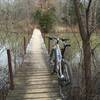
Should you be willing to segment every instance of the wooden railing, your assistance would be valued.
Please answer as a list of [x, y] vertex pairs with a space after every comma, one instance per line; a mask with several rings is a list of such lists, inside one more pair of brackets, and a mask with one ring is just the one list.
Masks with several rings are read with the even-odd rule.
[[[14, 90], [14, 75], [15, 73], [13, 71], [13, 66], [15, 69], [16, 70], [15, 66], [12, 65], [12, 62], [15, 63], [12, 59], [12, 54], [13, 50], [11, 49], [7, 49], [5, 48], [6, 53], [7, 57], [6, 56], [7, 60], [7, 65], [6, 66], [7, 74], [6, 72], [7, 76], [6, 75], [7, 79], [5, 80], [4, 81], [1, 75], [0, 84], [0, 100], [6, 100], [6, 97], [9, 91], [10, 90]], [[22, 46], [23, 50], [20, 52], [23, 52], [23, 55], [27, 54], [26, 53], [26, 48], [28, 44], [29, 40], [28, 42], [29, 38], [28, 40], [24, 37], [23, 36], [23, 41]], [[22, 57], [24, 60], [24, 56], [23, 56]], [[4, 72], [3, 74], [5, 74]], [[1, 70], [2, 72], [2, 69]]]

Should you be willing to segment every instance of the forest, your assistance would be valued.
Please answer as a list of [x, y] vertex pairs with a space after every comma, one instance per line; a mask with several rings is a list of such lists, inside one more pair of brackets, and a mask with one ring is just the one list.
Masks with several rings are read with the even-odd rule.
[[[73, 83], [71, 91], [74, 94], [73, 92], [77, 92], [75, 94], [75, 98], [72, 100], [100, 100], [100, 0], [0, 0], [0, 50], [2, 50], [2, 48], [10, 48], [12, 52], [14, 65], [14, 72], [16, 72], [21, 64], [24, 57], [26, 46], [29, 42], [32, 35], [33, 31], [35, 28], [39, 28], [41, 30], [47, 49], [49, 48], [48, 45], [48, 41], [47, 37], [50, 36], [58, 36], [64, 38], [69, 38], [70, 40], [71, 48], [68, 49], [66, 53], [66, 59], [70, 62], [72, 69], [72, 79]], [[5, 63], [3, 69], [1, 63], [0, 68], [0, 73], [2, 69], [4, 73], [4, 79], [5, 80], [6, 80], [8, 76], [5, 76], [5, 73], [8, 74], [6, 67]], [[0, 53], [0, 59], [2, 59], [3, 58], [1, 52]], [[0, 81], [2, 78], [2, 76], [0, 76]]]

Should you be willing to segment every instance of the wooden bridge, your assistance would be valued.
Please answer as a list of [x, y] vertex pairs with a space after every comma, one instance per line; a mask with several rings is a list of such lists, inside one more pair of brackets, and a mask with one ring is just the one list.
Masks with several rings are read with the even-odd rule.
[[61, 100], [59, 93], [59, 91], [57, 79], [55, 75], [51, 75], [49, 70], [48, 63], [48, 56], [43, 39], [41, 35], [41, 32], [37, 29], [35, 29], [33, 33], [32, 37], [29, 44], [28, 45], [24, 61], [22, 67], [18, 70], [14, 79], [14, 83], [15, 87], [13, 91], [10, 91], [7, 97], [7, 100]]

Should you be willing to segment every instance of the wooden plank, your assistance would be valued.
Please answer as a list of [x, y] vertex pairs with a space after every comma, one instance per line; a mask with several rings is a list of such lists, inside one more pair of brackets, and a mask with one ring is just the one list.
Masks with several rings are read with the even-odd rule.
[[15, 86], [15, 90], [20, 89], [28, 89], [26, 90], [31, 89], [35, 89], [48, 88], [55, 88], [53, 89], [58, 88], [58, 84], [53, 85], [49, 84], [43, 84], [39, 85], [37, 84], [35, 85], [26, 85], [28, 86], [17, 85]]
[[12, 97], [19, 98], [17, 97], [22, 98], [34, 98], [32, 99], [41, 98], [46, 98], [50, 97], [48, 98], [55, 97], [59, 97], [59, 93], [51, 93], [47, 92], [49, 93], [41, 93], [33, 94], [35, 93], [29, 94], [25, 93], [23, 94], [17, 93], [13, 94], [15, 93], [11, 94], [11, 96], [9, 95], [8, 97]]
[[[25, 86], [32, 85], [38, 85], [45, 84], [49, 84], [53, 85], [56, 84], [52, 82], [50, 81], [51, 82], [45, 81], [43, 82], [39, 81], [37, 82], [30, 83], [24, 82], [18, 82], [14, 84], [17, 85], [21, 85]], [[57, 84], [57, 81], [56, 83]]]
[[53, 89], [55, 88], [44, 88], [36, 89], [38, 88], [34, 89], [27, 89], [29, 90], [24, 89], [20, 89], [12, 91], [13, 92], [9, 94], [11, 95], [12, 94], [31, 94], [44, 93], [58, 93], [56, 92], [60, 90], [57, 88]]
[[20, 98], [16, 97], [17, 98], [13, 97], [8, 97], [7, 100], [63, 100], [61, 98], [57, 96], [58, 97], [49, 97], [37, 98], [22, 98], [18, 97]]

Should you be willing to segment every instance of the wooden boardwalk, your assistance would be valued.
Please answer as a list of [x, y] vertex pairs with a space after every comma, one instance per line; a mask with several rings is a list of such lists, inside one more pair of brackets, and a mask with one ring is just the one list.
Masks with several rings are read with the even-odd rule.
[[14, 81], [15, 85], [15, 89], [12, 91], [10, 91], [7, 97], [7, 100], [61, 100], [59, 95], [59, 91], [58, 84], [56, 76], [54, 76], [50, 75], [49, 68], [47, 64], [48, 58], [47, 52], [42, 38], [41, 34], [39, 30], [35, 29], [35, 32], [34, 30], [33, 35], [27, 48], [27, 52], [25, 57], [24, 62], [22, 66], [18, 71], [16, 74]]

